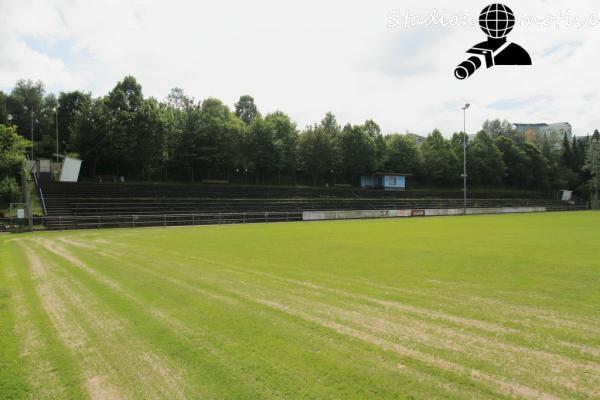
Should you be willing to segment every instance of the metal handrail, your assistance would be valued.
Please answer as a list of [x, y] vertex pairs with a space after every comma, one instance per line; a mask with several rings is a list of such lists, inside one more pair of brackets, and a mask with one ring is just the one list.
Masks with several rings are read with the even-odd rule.
[[252, 212], [193, 213], [165, 214], [167, 213], [147, 214], [98, 215], [82, 216], [63, 215], [57, 216], [47, 216], [38, 220], [49, 229], [88, 229], [112, 227], [126, 227], [159, 226], [216, 225], [238, 223], [277, 222], [302, 220], [302, 212], [271, 212], [258, 211]]
[[[36, 186], [44, 214], [45, 217], [47, 214], [47, 210], [44, 197], [43, 192], [39, 183], [36, 170], [38, 168], [34, 165], [35, 166], [31, 169], [31, 173], [34, 179], [34, 182]], [[35, 162], [36, 161], [31, 159], [28, 153], [25, 153], [27, 161], [31, 161]]]
[[43, 194], [43, 192], [38, 180], [37, 174], [34, 169], [34, 171], [32, 171], [32, 174], [34, 178], [35, 184], [39, 194], [42, 207], [45, 216], [47, 215], [47, 211]]
[[[197, 213], [180, 213], [168, 214], [164, 213], [150, 214], [91, 215], [87, 216], [78, 216], [68, 215], [33, 217], [34, 230], [47, 229], [92, 229], [125, 227], [174, 226], [217, 225], [237, 223], [246, 223], [298, 221], [303, 221], [303, 211], [284, 212], [280, 211], [251, 211], [245, 212]], [[15, 224], [13, 218], [0, 218], [0, 230], [13, 230], [23, 228], [21, 219]], [[553, 207], [552, 211], [564, 211], [582, 209], [578, 206]]]

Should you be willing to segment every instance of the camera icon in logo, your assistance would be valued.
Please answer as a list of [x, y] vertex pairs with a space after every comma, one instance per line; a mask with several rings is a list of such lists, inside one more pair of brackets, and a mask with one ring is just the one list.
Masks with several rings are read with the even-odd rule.
[[506, 37], [513, 29], [515, 25], [515, 17], [513, 12], [508, 6], [497, 3], [489, 5], [482, 10], [479, 17], [479, 24], [481, 29], [488, 37], [487, 41], [477, 44], [466, 52], [473, 55], [456, 67], [454, 74], [456, 78], [462, 80], [469, 77], [485, 63], [486, 67], [489, 68], [495, 65], [531, 65], [532, 61], [527, 51], [516, 43], [512, 43], [507, 41]]

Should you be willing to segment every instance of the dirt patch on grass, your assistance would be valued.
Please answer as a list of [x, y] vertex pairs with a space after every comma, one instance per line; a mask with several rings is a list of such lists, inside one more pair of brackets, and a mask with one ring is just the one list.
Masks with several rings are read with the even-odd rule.
[[62, 237], [58, 239], [58, 240], [68, 245], [70, 245], [81, 248], [89, 250], [94, 250], [98, 247], [97, 246], [77, 240], [67, 237]]
[[313, 310], [312, 313], [322, 312], [324, 317], [340, 321], [389, 340], [400, 340], [404, 343], [411, 343], [461, 354], [470, 359], [486, 362], [497, 362], [498, 373], [519, 378], [529, 382], [537, 382], [552, 386], [561, 387], [593, 397], [600, 395], [597, 389], [600, 385], [600, 365], [593, 363], [576, 361], [561, 355], [504, 342], [501, 338], [487, 338], [476, 333], [432, 324], [416, 319], [407, 319], [397, 320], [382, 314], [378, 310], [370, 309], [349, 310], [312, 302], [308, 303], [299, 298], [298, 309]]
[[[531, 398], [557, 398], [553, 390], [558, 389], [560, 394], [565, 390], [593, 397], [598, 395], [596, 374], [598, 366], [593, 363], [578, 362], [556, 354], [513, 345], [484, 337], [462, 329], [441, 326], [416, 319], [404, 318], [400, 321], [390, 319], [383, 309], [362, 305], [349, 310], [306, 299], [314, 299], [317, 293], [290, 293], [284, 287], [274, 291], [272, 288], [256, 287], [246, 281], [222, 281], [221, 283], [227, 282], [228, 289], [252, 301], [263, 304], [333, 329], [337, 331], [412, 358], [441, 369], [460, 375], [468, 374], [476, 380], [496, 388], [500, 393], [511, 396], [515, 395]], [[468, 356], [487, 362], [506, 364], [505, 375], [475, 370], [465, 365], [434, 356], [428, 352], [419, 351], [408, 342], [463, 353]], [[552, 388], [549, 393], [538, 389], [540, 387]]]
[[95, 400], [113, 400], [123, 398], [121, 393], [117, 391], [112, 386], [106, 384], [106, 379], [102, 376], [97, 375], [87, 377], [86, 381], [86, 385], [90, 394], [91, 398]]
[[[154, 271], [148, 268], [143, 267], [135, 263], [125, 262], [129, 267], [134, 268], [142, 272], [150, 275], [160, 280], [164, 280], [177, 286], [209, 298], [223, 302], [230, 305], [236, 305], [240, 303], [233, 297], [224, 295], [200, 288], [180, 279], [174, 278]], [[108, 251], [100, 251], [98, 254], [116, 261], [123, 263], [122, 259], [120, 254]]]
[[[269, 273], [227, 266], [222, 263], [200, 257], [186, 257], [193, 260], [218, 266], [219, 272], [204, 273], [201, 280], [206, 280], [244, 297], [260, 303], [264, 301], [287, 305], [286, 310], [292, 313], [299, 312], [352, 329], [355, 334], [365, 335], [370, 341], [373, 337], [393, 343], [400, 339], [405, 348], [412, 349], [425, 347], [429, 348], [423, 355], [430, 357], [430, 352], [439, 349], [451, 354], [450, 359], [459, 353], [470, 363], [452, 363], [459, 367], [450, 371], [459, 374], [472, 370], [466, 365], [477, 365], [483, 362], [494, 375], [478, 369], [474, 375], [480, 381], [488, 377], [487, 382], [497, 381], [504, 394], [515, 391], [529, 395], [537, 393], [542, 398], [566, 391], [592, 397], [599, 395], [600, 380], [593, 377], [600, 376], [600, 365], [592, 362], [577, 361], [560, 354], [517, 345], [502, 339], [506, 336], [521, 335], [522, 331], [491, 322], [454, 315], [450, 313], [355, 293], [305, 281], [277, 276]], [[322, 293], [331, 293], [339, 299], [348, 299], [348, 305], [337, 307], [315, 301], [323, 297]], [[551, 393], [546, 393], [538, 387], [545, 387]], [[436, 357], [441, 362], [452, 362]]]
[[[547, 338], [536, 337], [532, 338], [530, 332], [522, 332], [516, 329], [499, 329], [491, 324], [474, 320], [403, 304], [361, 295], [355, 297], [352, 293], [297, 280], [291, 280], [294, 284], [311, 289], [314, 293], [302, 293], [283, 288], [268, 291], [257, 282], [251, 287], [247, 281], [241, 285], [250, 288], [249, 294], [257, 291], [269, 293], [271, 297], [279, 295], [281, 300], [290, 302], [292, 293], [297, 293], [296, 301], [300, 300], [299, 309], [325, 312], [325, 316], [351, 323], [376, 334], [384, 333], [389, 336], [399, 335], [412, 342], [436, 348], [462, 353], [469, 358], [492, 362], [497, 361], [504, 365], [507, 372], [514, 376], [520, 375], [545, 382], [550, 385], [561, 387], [593, 397], [600, 396], [600, 391], [595, 388], [600, 387], [600, 364], [596, 362], [579, 361], [553, 351], [541, 350], [513, 344], [503, 339], [504, 334], [522, 334], [535, 340], [547, 340]], [[305, 299], [315, 299], [323, 290], [357, 300], [356, 304], [348, 305], [349, 309], [339, 308]], [[481, 334], [475, 330], [464, 330], [465, 325], [470, 328], [477, 328], [494, 334], [491, 338]], [[591, 352], [593, 348], [574, 345], [577, 350]], [[449, 321], [459, 326], [440, 325], [438, 321]], [[257, 273], [257, 275], [273, 278], [271, 274]], [[276, 277], [276, 281], [290, 281], [290, 279]], [[393, 310], [398, 310], [402, 314], [394, 315]], [[563, 347], [569, 346], [563, 341]]]
[[[119, 358], [121, 362], [128, 360], [127, 365], [119, 365], [116, 372], [120, 377], [128, 375], [137, 380], [138, 384], [133, 390], [145, 393], [144, 398], [185, 398], [184, 393], [185, 384], [182, 379], [183, 373], [180, 371], [176, 372], [171, 364], [155, 353], [149, 350], [143, 339], [133, 334], [128, 326], [128, 321], [106, 312], [101, 311], [101, 307], [95, 299], [93, 294], [81, 283], [72, 278], [69, 278], [54, 282], [67, 301], [76, 308], [80, 320], [84, 320], [95, 341], [100, 341], [108, 355], [108, 359]], [[43, 247], [81, 269], [97, 280], [123, 295], [142, 309], [146, 306], [130, 294], [114, 281], [103, 276], [63, 247], [45, 240], [39, 240]], [[166, 318], [164, 314], [151, 308], [150, 312], [157, 318]], [[179, 322], [169, 319], [165, 322], [175, 325]], [[95, 375], [94, 380], [102, 380], [102, 375]]]
[[[538, 399], [551, 400], [558, 399], [558, 397], [515, 382], [507, 381], [502, 378], [476, 370], [467, 368], [461, 365], [421, 352], [362, 331], [357, 330], [342, 324], [322, 318], [311, 315], [303, 311], [294, 310], [285, 305], [268, 300], [252, 298], [252, 300], [286, 313], [320, 325], [333, 330], [338, 333], [358, 339], [376, 346], [388, 351], [392, 351], [402, 356], [411, 358], [453, 373], [464, 376], [470, 376], [478, 381], [486, 384], [491, 388], [504, 395], [515, 397], [524, 397], [530, 399]], [[244, 293], [239, 294], [246, 296]]]
[[538, 307], [508, 303], [500, 300], [461, 294], [459, 290], [453, 292], [451, 296], [435, 290], [428, 291], [399, 288], [362, 279], [354, 279], [355, 282], [378, 289], [384, 290], [388, 293], [397, 293], [413, 295], [425, 298], [436, 298], [440, 303], [458, 306], [476, 305], [481, 308], [488, 308], [491, 315], [503, 320], [522, 323], [526, 325], [552, 329], [561, 328], [581, 334], [586, 334], [589, 339], [600, 335], [600, 318], [581, 318]]
[[15, 317], [15, 333], [21, 340], [21, 356], [28, 367], [29, 375], [29, 383], [32, 389], [32, 396], [41, 399], [65, 398], [66, 392], [54, 367], [49, 360], [42, 356], [47, 349], [48, 344], [33, 322], [33, 316], [29, 306], [24, 296], [22, 288], [17, 284], [16, 275], [12, 267], [8, 267], [7, 275], [8, 281], [14, 289], [11, 299], [13, 309]]
[[[170, 256], [165, 259], [183, 261], [180, 265], [189, 267], [192, 262], [208, 264], [199, 277], [192, 268], [173, 268], [173, 275], [166, 275], [152, 255], [137, 253], [122, 264], [150, 277], [166, 281], [185, 290], [230, 304], [257, 303], [316, 324], [427, 365], [450, 383], [469, 377], [472, 382], [459, 387], [478, 389], [485, 386], [492, 392], [510, 397], [554, 399], [565, 394], [591, 398], [600, 397], [600, 367], [599, 363], [582, 361], [567, 348], [594, 356], [598, 354], [597, 347], [563, 341], [554, 349], [552, 344], [559, 343], [560, 335], [546, 337], [536, 331], [526, 329], [527, 318], [532, 318], [532, 326], [564, 327], [567, 333], [583, 326], [583, 335], [590, 337], [597, 327], [595, 319], [589, 323], [544, 309], [536, 316], [537, 309], [491, 301], [482, 301], [459, 294], [455, 299], [434, 290], [435, 302], [410, 301], [410, 290], [403, 291], [403, 296], [393, 296], [394, 287], [385, 287], [385, 291], [368, 290], [366, 294], [354, 292], [349, 288], [335, 283], [315, 284], [316, 278], [296, 279], [229, 265], [202, 257], [182, 256], [185, 260]], [[95, 279], [126, 297], [138, 307], [144, 307], [144, 303], [130, 294], [98, 268], [92, 268], [72, 253], [85, 254], [72, 246], [87, 248], [63, 241], [57, 244], [40, 242], [47, 249], [87, 272]], [[174, 324], [173, 329], [188, 333], [185, 321], [176, 319], [156, 308], [145, 311], [164, 324]], [[109, 248], [95, 253], [121, 262], [125, 247]], [[478, 311], [498, 310], [499, 318], [487, 319], [483, 313], [477, 320]], [[461, 307], [467, 307], [470, 301], [477, 304], [477, 312], [461, 312]], [[417, 377], [419, 371], [405, 367], [396, 369]], [[153, 359], [139, 355], [147, 365]], [[457, 376], [454, 381], [448, 379], [449, 373]], [[160, 371], [154, 371], [161, 379], [165, 379]], [[511, 315], [523, 326], [512, 322]], [[422, 291], [419, 296], [426, 297], [428, 292]]]
[[[62, 342], [69, 348], [75, 352], [83, 352], [82, 361], [84, 371], [85, 385], [91, 398], [100, 400], [124, 398], [123, 393], [107, 382], [105, 378], [97, 373], [98, 365], [103, 363], [90, 350], [86, 333], [69, 313], [66, 306], [51, 285], [53, 279], [44, 263], [29, 247], [26, 252], [32, 277], [37, 283], [36, 290], [46, 312], [50, 317]], [[101, 370], [110, 369], [105, 366]]]
[[[494, 368], [508, 376], [527, 382], [537, 382], [542, 385], [558, 389], [565, 388], [570, 391], [592, 397], [600, 397], [600, 363], [576, 360], [552, 351], [546, 351], [515, 344], [503, 339], [503, 335], [484, 336], [475, 330], [466, 330], [460, 327], [451, 327], [403, 314], [394, 315], [388, 307], [383, 309], [366, 304], [349, 305], [347, 309], [307, 300], [313, 299], [315, 295], [301, 294], [295, 298], [300, 310], [322, 310], [325, 317], [344, 321], [379, 336], [384, 335], [389, 339], [402, 338], [404, 342], [425, 345], [433, 349], [440, 349], [456, 353], [462, 353], [464, 357], [481, 362], [496, 364]], [[290, 299], [289, 294], [285, 293], [283, 299]], [[545, 340], [540, 337], [536, 340]]]

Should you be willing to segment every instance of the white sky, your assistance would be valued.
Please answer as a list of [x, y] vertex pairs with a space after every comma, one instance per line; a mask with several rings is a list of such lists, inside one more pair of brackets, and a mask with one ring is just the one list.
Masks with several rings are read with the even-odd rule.
[[[376, 119], [385, 133], [409, 131], [424, 134], [437, 127], [446, 135], [462, 129], [462, 104], [469, 102], [467, 131], [477, 131], [486, 118], [505, 118], [513, 122], [571, 122], [576, 135], [584, 135], [600, 127], [600, 21], [582, 26], [517, 26], [508, 38], [528, 50], [535, 64], [531, 67], [496, 67], [477, 71], [472, 77], [462, 82], [453, 77], [454, 67], [465, 58], [465, 50], [486, 38], [477, 26], [395, 26], [390, 13], [425, 16], [437, 9], [438, 16], [465, 15], [475, 19], [488, 1], [448, 1], [268, 0], [170, 1], [98, 0], [0, 0], [0, 90], [9, 91], [18, 78], [41, 79], [50, 92], [82, 89], [102, 96], [127, 74], [134, 75], [142, 85], [145, 95], [163, 99], [175, 85], [196, 98], [217, 97], [232, 107], [241, 94], [252, 94], [263, 114], [279, 109], [289, 114], [301, 127], [320, 120], [328, 110], [335, 113], [340, 123], [360, 123], [369, 118]], [[525, 2], [505, 1], [518, 17], [567, 14], [574, 17], [600, 16], [597, 0], [548, 1], [532, 0]]]

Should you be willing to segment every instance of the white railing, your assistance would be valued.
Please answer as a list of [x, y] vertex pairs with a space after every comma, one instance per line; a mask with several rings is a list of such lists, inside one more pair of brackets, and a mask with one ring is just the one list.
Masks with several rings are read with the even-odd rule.
[[[295, 221], [327, 219], [331, 218], [314, 218], [307, 214], [317, 214], [330, 213], [339, 214], [339, 218], [358, 218], [354, 215], [345, 215], [356, 211], [345, 211], [305, 212], [300, 211], [282, 212], [248, 212], [226, 213], [154, 214], [116, 215], [74, 216], [38, 216], [33, 218], [34, 230], [59, 230], [80, 229], [129, 228], [159, 226], [222, 225], [227, 224], [250, 223], [289, 222]], [[449, 209], [408, 210], [385, 210], [381, 211], [365, 210], [366, 218], [383, 217], [371, 215], [373, 213], [387, 213], [386, 217], [394, 217], [422, 215], [458, 215], [462, 209], [450, 214], [441, 212]], [[28, 230], [27, 219], [10, 218], [0, 218], [0, 231], [4, 230], [15, 231]], [[558, 208], [552, 208], [552, 211], [571, 211], [586, 208], [573, 206], [567, 206]], [[495, 209], [487, 209], [469, 209], [469, 214], [494, 212]], [[411, 211], [424, 211], [421, 213], [415, 213]]]
[[46, 229], [56, 229], [60, 230], [73, 229], [92, 229], [125, 227], [129, 228], [159, 226], [183, 226], [206, 225], [216, 225], [240, 223], [256, 223], [298, 221], [302, 220], [302, 212], [242, 212], [240, 213], [201, 213], [179, 214], [152, 214], [118, 215], [72, 216], [53, 216], [39, 217], [34, 221], [34, 225], [44, 225]]

